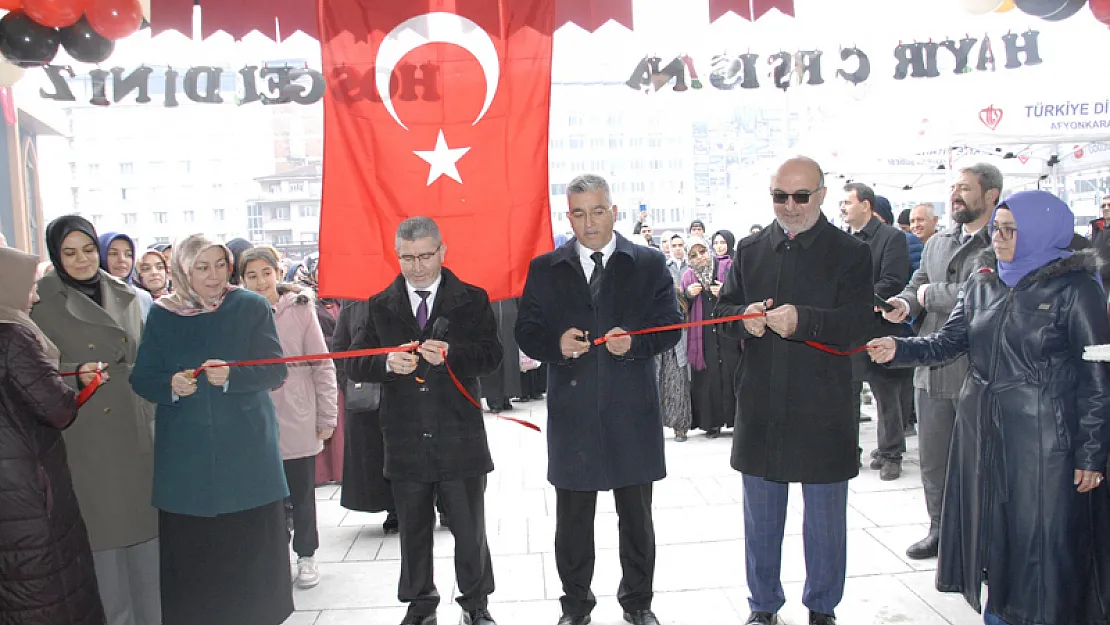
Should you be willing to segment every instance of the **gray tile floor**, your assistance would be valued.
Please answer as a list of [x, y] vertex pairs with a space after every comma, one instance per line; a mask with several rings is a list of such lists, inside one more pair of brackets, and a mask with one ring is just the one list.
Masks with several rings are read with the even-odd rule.
[[[664, 625], [741, 624], [748, 613], [744, 568], [740, 476], [729, 467], [730, 437], [709, 440], [698, 433], [685, 443], [674, 443], [669, 432], [666, 445], [669, 477], [656, 485], [654, 505], [658, 550], [654, 609]], [[935, 561], [914, 562], [905, 557], [905, 547], [924, 535], [927, 522], [917, 462], [916, 439], [911, 437], [901, 479], [882, 483], [876, 472], [865, 469], [850, 485], [848, 578], [845, 599], [836, 613], [843, 625], [974, 625], [982, 620], [959, 596], [942, 594], [933, 589]], [[487, 520], [498, 590], [491, 596], [491, 612], [501, 625], [554, 625], [559, 615], [560, 585], [554, 564], [554, 492], [546, 480], [545, 437], [515, 424], [491, 419], [487, 424], [497, 470], [491, 474], [487, 496]], [[322, 582], [314, 590], [295, 590], [296, 611], [286, 625], [398, 625], [405, 611], [395, 598], [400, 563], [398, 538], [382, 536], [381, 525], [385, 515], [349, 512], [339, 506], [338, 486], [317, 489]], [[599, 498], [596, 541], [599, 552], [593, 588], [600, 600], [592, 621], [598, 625], [623, 624], [615, 596], [620, 574], [617, 552], [617, 521], [611, 497]], [[783, 556], [783, 578], [788, 602], [781, 615], [789, 625], [805, 625], [808, 613], [800, 601], [804, 579], [801, 492], [792, 488]], [[439, 610], [440, 624], [456, 625], [461, 613], [453, 601], [452, 537], [447, 531], [436, 531], [436, 581], [444, 601]], [[513, 416], [527, 417], [542, 426], [547, 420], [543, 402], [518, 404]], [[875, 429], [874, 421], [861, 427], [865, 450], [874, 445]]]

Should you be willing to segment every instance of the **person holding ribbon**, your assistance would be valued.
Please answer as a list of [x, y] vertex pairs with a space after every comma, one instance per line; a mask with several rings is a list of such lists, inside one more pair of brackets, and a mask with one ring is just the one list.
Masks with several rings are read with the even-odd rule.
[[635, 625], [660, 625], [652, 609], [656, 557], [652, 505], [653, 483], [666, 477], [661, 406], [654, 358], [677, 345], [682, 335], [678, 330], [628, 335], [632, 332], [682, 323], [673, 280], [660, 251], [637, 245], [613, 230], [618, 213], [605, 178], [593, 174], [576, 177], [567, 187], [568, 218], [576, 236], [570, 242], [531, 261], [515, 330], [519, 346], [530, 357], [549, 364], [548, 409], [548, 478], [556, 490], [555, 560], [563, 588], [561, 625], [586, 625], [597, 600], [591, 589], [595, 558], [594, 523], [598, 492], [612, 490], [619, 519], [622, 578], [617, 597], [627, 621]]
[[[60, 372], [79, 374], [73, 380], [78, 388], [104, 383], [81, 408], [80, 417], [64, 434], [73, 483], [89, 535], [101, 597], [109, 625], [158, 625], [162, 623], [159, 595], [159, 557], [157, 511], [150, 505], [154, 470], [153, 407], [133, 391], [125, 381], [135, 363], [145, 320], [136, 291], [101, 268], [97, 234], [92, 224], [82, 217], [70, 215], [53, 220], [45, 230], [47, 249], [54, 268], [37, 283], [40, 300], [32, 309], [31, 317], [60, 352]], [[104, 368], [103, 362], [114, 381], [98, 380], [97, 370]]]
[[[71, 426], [79, 416], [79, 394], [64, 381], [57, 370], [59, 352], [28, 315], [32, 302], [38, 301], [35, 284], [37, 258], [14, 249], [0, 248], [0, 344], [0, 487], [0, 603], [0, 623], [49, 623], [53, 625], [102, 625], [106, 620], [99, 595], [89, 540], [73, 485], [61, 431]], [[88, 419], [102, 419], [104, 415], [85, 414]]]
[[[754, 318], [727, 324], [725, 333], [745, 342], [739, 371], [731, 466], [742, 473], [747, 582], [750, 592], [748, 625], [773, 625], [781, 622], [777, 614], [786, 601], [779, 573], [790, 483], [801, 483], [805, 502], [803, 519], [807, 576], [802, 602], [810, 609], [809, 625], [836, 625], [835, 609], [843, 597], [846, 568], [846, 531], [848, 481], [858, 474], [858, 425], [851, 384], [852, 366], [842, 350], [864, 344], [872, 335], [874, 298], [870, 249], [864, 243], [831, 225], [820, 210], [827, 191], [821, 168], [813, 159], [798, 157], [786, 161], [774, 175], [770, 192], [776, 219], [768, 228], [742, 239], [716, 308], [717, 318], [749, 313]], [[817, 349], [806, 342], [821, 342]]]
[[455, 539], [455, 568], [464, 625], [495, 625], [488, 609], [488, 598], [495, 586], [485, 522], [486, 475], [493, 470], [481, 405], [472, 402], [480, 396], [478, 378], [495, 371], [503, 358], [497, 325], [486, 291], [462, 281], [443, 265], [447, 248], [433, 219], [415, 216], [401, 223], [394, 238], [401, 272], [389, 287], [369, 299], [365, 320], [353, 320], [356, 331], [350, 350], [380, 348], [420, 342], [417, 350], [346, 359], [344, 369], [353, 383], [381, 383], [380, 416], [385, 445], [385, 477], [390, 480], [398, 516], [401, 545], [401, 570], [398, 592], [399, 601], [410, 604], [401, 625], [435, 625], [440, 598], [433, 580], [433, 537], [436, 497], [450, 521], [449, 528]]
[[288, 491], [278, 441], [278, 424], [269, 392], [285, 383], [286, 364], [250, 365], [250, 361], [281, 358], [283, 354], [270, 305], [262, 296], [228, 284], [232, 259], [230, 250], [199, 233], [177, 241], [171, 263], [174, 293], [158, 300], [152, 309], [130, 382], [139, 395], [157, 404], [154, 498], [160, 530], [163, 625], [277, 625], [284, 622], [293, 609], [284, 503]]
[[960, 592], [974, 609], [981, 610], [981, 584], [987, 583], [986, 624], [991, 625], [1064, 625], [1106, 622], [1110, 609], [1110, 495], [1103, 482], [1110, 446], [1110, 372], [1105, 364], [1082, 359], [1085, 346], [1110, 343], [1105, 297], [1097, 279], [1098, 264], [1095, 250], [1072, 254], [1067, 249], [1073, 236], [1074, 214], [1062, 200], [1044, 190], [1014, 193], [997, 206], [989, 223], [993, 252], [980, 256], [981, 268], [965, 282], [951, 315], [939, 331], [919, 338], [880, 338], [868, 344], [873, 361], [899, 367], [938, 366], [967, 355], [970, 367], [959, 394], [939, 528], [939, 556], [936, 587], [943, 592]]

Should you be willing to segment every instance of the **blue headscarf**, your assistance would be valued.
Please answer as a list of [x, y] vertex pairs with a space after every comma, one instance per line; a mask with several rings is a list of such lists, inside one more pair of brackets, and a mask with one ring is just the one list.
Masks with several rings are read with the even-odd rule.
[[1013, 262], [998, 261], [999, 274], [1004, 283], [1011, 287], [1015, 286], [1027, 275], [1053, 261], [1071, 256], [1068, 248], [1074, 235], [1074, 216], [1067, 204], [1049, 192], [1037, 190], [1015, 193], [999, 204], [992, 219], [996, 218], [998, 209], [1008, 208], [1013, 214], [1017, 230], [1016, 244]]
[[131, 246], [133, 261], [132, 270], [125, 279], [128, 284], [132, 284], [135, 273], [135, 267], [138, 261], [136, 246], [132, 238], [126, 234], [113, 232], [107, 232], [100, 235], [98, 240], [100, 253], [100, 265], [103, 270], [111, 274], [108, 263], [108, 251], [112, 243], [117, 240], [124, 240]]

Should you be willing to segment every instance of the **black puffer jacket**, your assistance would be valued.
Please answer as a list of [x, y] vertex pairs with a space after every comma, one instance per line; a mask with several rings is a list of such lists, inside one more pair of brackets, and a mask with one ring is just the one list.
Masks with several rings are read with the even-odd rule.
[[[990, 268], [971, 275], [950, 318], [938, 333], [923, 338], [899, 339], [894, 365], [935, 367], [968, 353], [971, 368], [960, 392], [943, 504], [937, 588], [945, 592], [961, 592], [971, 605], [980, 610], [980, 589], [986, 573], [991, 609], [1011, 625], [1102, 625], [1110, 622], [1110, 486], [1104, 485], [1080, 495], [1073, 483], [1074, 469], [1105, 471], [1110, 443], [1110, 371], [1105, 364], [1082, 361], [1084, 346], [1110, 342], [1110, 330], [1104, 294], [1095, 279], [1096, 255], [1088, 250], [1044, 266], [1009, 289]], [[997, 266], [993, 258], [985, 259], [985, 267]]]
[[77, 417], [76, 396], [45, 357], [36, 337], [27, 327], [14, 323], [0, 323], [0, 502], [0, 625], [98, 625], [106, 622], [99, 596], [88, 538], [71, 481], [61, 431]]

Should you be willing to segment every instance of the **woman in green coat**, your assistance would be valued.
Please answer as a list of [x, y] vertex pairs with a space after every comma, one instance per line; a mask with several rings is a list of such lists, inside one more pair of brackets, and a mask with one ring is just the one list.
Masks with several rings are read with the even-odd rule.
[[159, 299], [150, 313], [131, 383], [136, 392], [157, 405], [154, 494], [154, 506], [159, 509], [163, 625], [280, 625], [293, 610], [291, 579], [283, 503], [288, 493], [278, 441], [276, 414], [268, 391], [284, 384], [286, 365], [227, 367], [227, 363], [283, 356], [269, 303], [263, 297], [229, 284], [231, 256], [227, 248], [201, 235], [191, 235], [175, 245], [171, 266], [174, 294]]

